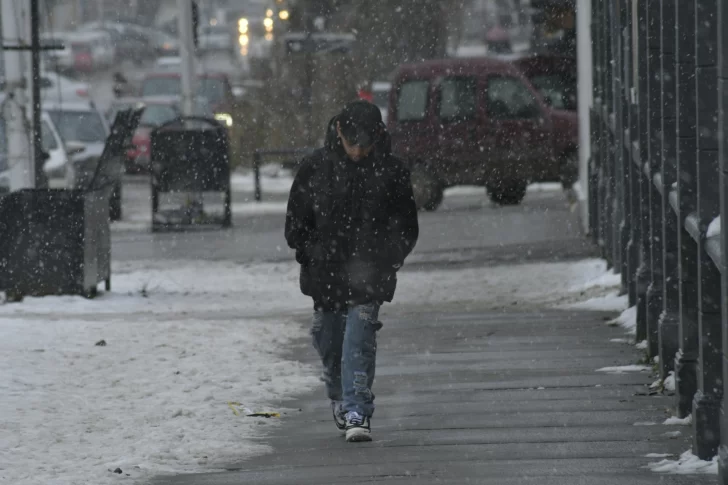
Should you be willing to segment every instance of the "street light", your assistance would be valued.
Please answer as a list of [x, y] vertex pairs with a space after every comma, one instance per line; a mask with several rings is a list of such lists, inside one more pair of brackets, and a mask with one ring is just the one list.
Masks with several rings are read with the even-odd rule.
[[249, 38], [247, 34], [243, 34], [239, 36], [239, 42], [241, 46], [247, 46], [249, 43]]
[[283, 10], [279, 12], [279, 18], [282, 20], [288, 20], [290, 15], [288, 11], [287, 10]]
[[266, 17], [268, 18], [273, 17], [274, 13], [272, 9], [267, 9], [266, 13]]
[[274, 22], [272, 18], [268, 17], [263, 21], [266, 32], [272, 32], [274, 26]]

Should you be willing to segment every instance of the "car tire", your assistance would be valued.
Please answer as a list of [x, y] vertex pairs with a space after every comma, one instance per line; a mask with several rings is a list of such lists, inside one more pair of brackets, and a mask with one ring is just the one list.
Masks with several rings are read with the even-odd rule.
[[527, 181], [521, 180], [503, 180], [486, 186], [487, 195], [494, 203], [502, 206], [511, 205], [517, 205], [521, 203], [525, 197], [528, 184]]
[[118, 221], [122, 219], [122, 185], [119, 181], [113, 188], [110, 197], [110, 205], [109, 216], [111, 221]]
[[434, 211], [439, 207], [443, 200], [444, 190], [441, 183], [433, 176], [426, 171], [424, 167], [416, 167], [411, 174], [411, 180], [415, 202], [418, 211]]

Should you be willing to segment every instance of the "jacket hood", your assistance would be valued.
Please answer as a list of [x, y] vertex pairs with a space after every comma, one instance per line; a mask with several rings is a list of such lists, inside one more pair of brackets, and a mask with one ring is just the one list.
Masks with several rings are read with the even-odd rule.
[[[329, 120], [327, 127], [324, 146], [327, 150], [340, 154], [343, 153], [343, 148], [336, 129], [336, 122], [340, 115], [336, 115]], [[375, 145], [375, 150], [378, 155], [386, 157], [390, 155], [392, 151], [391, 144], [391, 137], [384, 124], [381, 124], [382, 134]]]

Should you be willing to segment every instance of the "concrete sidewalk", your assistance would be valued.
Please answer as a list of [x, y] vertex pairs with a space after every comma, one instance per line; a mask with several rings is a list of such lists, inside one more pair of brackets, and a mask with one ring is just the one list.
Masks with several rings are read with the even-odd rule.
[[[596, 312], [551, 310], [489, 314], [427, 314], [405, 311], [392, 305], [383, 312], [384, 329], [380, 332], [377, 376], [374, 389], [378, 408], [372, 422], [374, 443], [347, 444], [334, 427], [322, 388], [285, 407], [302, 409], [295, 417], [284, 417], [283, 423], [266, 440], [275, 452], [242, 463], [230, 464], [228, 473], [159, 477], [154, 485], [301, 484], [343, 484], [358, 483], [401, 484], [461, 483], [502, 485], [532, 483], [562, 485], [591, 485], [694, 484], [717, 483], [715, 475], [660, 475], [645, 467], [662, 459], [645, 457], [649, 453], [670, 454], [673, 460], [691, 447], [691, 426], [665, 426], [661, 423], [672, 414], [674, 398], [664, 395], [650, 396], [648, 386], [656, 378], [648, 372], [606, 373], [596, 369], [637, 363], [643, 355], [630, 344], [609, 341], [625, 337], [623, 330], [605, 324], [612, 315]], [[315, 355], [307, 341], [294, 351], [301, 360], [314, 361]]]

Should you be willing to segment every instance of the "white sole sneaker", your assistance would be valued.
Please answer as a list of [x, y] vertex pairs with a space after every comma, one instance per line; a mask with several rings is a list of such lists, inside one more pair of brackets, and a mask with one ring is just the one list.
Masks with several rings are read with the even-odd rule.
[[354, 427], [346, 430], [346, 434], [345, 434], [347, 442], [367, 442], [372, 441], [371, 431], [362, 427]]

